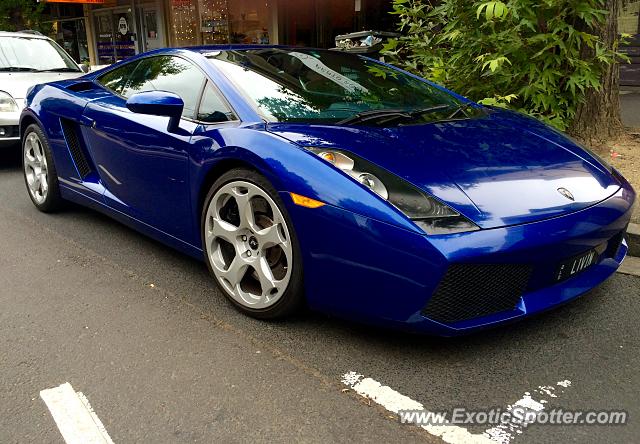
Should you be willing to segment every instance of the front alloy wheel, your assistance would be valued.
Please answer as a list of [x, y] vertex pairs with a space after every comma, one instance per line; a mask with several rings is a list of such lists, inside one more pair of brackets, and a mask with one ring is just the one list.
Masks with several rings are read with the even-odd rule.
[[290, 313], [300, 300], [301, 271], [297, 263], [297, 242], [283, 208], [279, 197], [265, 178], [250, 170], [232, 170], [217, 181], [209, 194], [203, 216], [203, 240], [209, 267], [223, 291], [241, 310], [251, 315], [263, 318], [275, 318]]

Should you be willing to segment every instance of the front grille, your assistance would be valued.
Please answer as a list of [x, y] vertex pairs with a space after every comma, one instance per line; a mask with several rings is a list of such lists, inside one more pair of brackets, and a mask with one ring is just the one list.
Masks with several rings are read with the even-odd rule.
[[61, 124], [63, 134], [69, 148], [70, 153], [80, 175], [80, 179], [84, 179], [92, 170], [88, 162], [79, 140], [78, 133], [79, 128], [77, 124], [62, 117]]
[[528, 284], [532, 269], [530, 265], [510, 264], [452, 264], [424, 309], [422, 314], [437, 321], [448, 323], [456, 322], [514, 309]]

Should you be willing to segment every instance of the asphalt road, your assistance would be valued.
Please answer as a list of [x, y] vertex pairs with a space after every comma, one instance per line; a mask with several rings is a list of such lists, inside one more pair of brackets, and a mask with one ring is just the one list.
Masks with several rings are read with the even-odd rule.
[[[640, 435], [640, 328], [640, 278], [618, 274], [596, 290], [570, 304], [529, 320], [472, 336], [451, 340], [414, 336], [362, 326], [308, 312], [286, 322], [266, 323], [246, 318], [231, 307], [215, 288], [204, 265], [157, 243], [97, 213], [74, 206], [61, 213], [47, 216], [35, 210], [26, 193], [17, 156], [0, 155], [0, 377], [0, 442], [62, 442], [62, 438], [38, 392], [68, 382], [87, 397], [114, 442], [331, 442], [439, 442], [432, 435], [414, 425], [402, 425], [384, 409], [345, 389], [340, 377], [351, 371], [370, 377], [421, 403], [432, 411], [464, 406], [473, 409], [508, 406], [542, 386], [555, 386], [560, 381], [571, 381], [570, 386], [547, 398], [548, 406], [577, 410], [627, 410], [630, 420], [625, 426], [529, 426], [512, 443], [563, 442], [637, 442]], [[481, 433], [487, 426], [469, 426], [471, 433]]]

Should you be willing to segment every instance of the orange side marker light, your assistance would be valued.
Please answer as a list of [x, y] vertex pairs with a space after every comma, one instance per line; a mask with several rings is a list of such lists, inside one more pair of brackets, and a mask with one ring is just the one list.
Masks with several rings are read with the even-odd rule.
[[321, 207], [325, 205], [323, 202], [316, 200], [297, 194], [290, 192], [293, 202], [297, 205], [309, 208], [317, 208]]

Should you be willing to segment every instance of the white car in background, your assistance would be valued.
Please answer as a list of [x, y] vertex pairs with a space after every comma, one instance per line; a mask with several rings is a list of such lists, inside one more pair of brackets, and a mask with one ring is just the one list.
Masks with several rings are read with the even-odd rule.
[[77, 77], [86, 71], [79, 65], [53, 40], [40, 34], [29, 31], [30, 32], [0, 32], [0, 147], [8, 145], [18, 144], [20, 139], [18, 123], [20, 114], [24, 106], [24, 101], [28, 91], [33, 85]]

